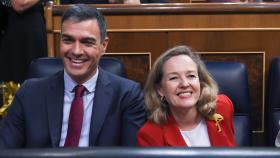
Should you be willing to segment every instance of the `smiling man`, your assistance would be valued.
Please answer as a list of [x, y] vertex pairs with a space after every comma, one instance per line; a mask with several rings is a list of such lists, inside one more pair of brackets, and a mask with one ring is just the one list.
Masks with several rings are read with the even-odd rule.
[[143, 94], [139, 84], [127, 79], [119, 77], [103, 70], [98, 66], [101, 56], [105, 53], [109, 40], [106, 33], [106, 24], [103, 16], [96, 8], [92, 8], [86, 5], [78, 4], [66, 10], [62, 18], [62, 29], [60, 45], [60, 55], [64, 64], [64, 71], [59, 72], [52, 76], [45, 78], [26, 80], [16, 94], [11, 106], [6, 117], [1, 121], [0, 132], [0, 146], [10, 148], [30, 147], [34, 148], [45, 147], [77, 147], [100, 146], [132, 146], [136, 145], [136, 133], [145, 121], [146, 116], [144, 108]]

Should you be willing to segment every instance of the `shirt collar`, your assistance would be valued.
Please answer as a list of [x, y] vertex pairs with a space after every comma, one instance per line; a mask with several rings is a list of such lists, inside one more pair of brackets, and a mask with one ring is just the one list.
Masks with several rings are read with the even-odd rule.
[[[98, 75], [99, 74], [99, 70], [97, 67], [97, 70], [95, 74], [88, 80], [82, 84], [87, 90], [87, 91], [91, 93], [95, 91], [96, 84]], [[73, 89], [77, 84], [69, 75], [65, 70], [64, 68], [64, 79], [65, 83], [64, 81], [65, 90], [71, 92], [73, 91]]]

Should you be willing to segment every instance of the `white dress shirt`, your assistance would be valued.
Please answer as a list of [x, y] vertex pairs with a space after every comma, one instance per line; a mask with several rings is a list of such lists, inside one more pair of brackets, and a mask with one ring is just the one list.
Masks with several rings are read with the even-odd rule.
[[[280, 130], [279, 130], [275, 140], [275, 145], [276, 147], [280, 147]], [[279, 126], [280, 124], [280, 119], [279, 121]]]
[[[82, 84], [87, 90], [85, 92], [83, 96], [84, 112], [83, 121], [80, 139], [79, 142], [79, 147], [88, 147], [89, 145], [89, 136], [91, 120], [92, 111], [93, 105], [94, 95], [97, 79], [99, 72], [98, 68], [94, 76], [92, 76], [89, 80]], [[62, 128], [61, 133], [61, 137], [59, 145], [61, 147], [65, 146], [64, 145], [67, 134], [68, 125], [69, 117], [71, 106], [71, 104], [74, 98], [74, 93], [73, 89], [77, 84], [74, 80], [73, 81], [64, 69], [64, 82], [65, 86], [64, 95], [63, 116]]]

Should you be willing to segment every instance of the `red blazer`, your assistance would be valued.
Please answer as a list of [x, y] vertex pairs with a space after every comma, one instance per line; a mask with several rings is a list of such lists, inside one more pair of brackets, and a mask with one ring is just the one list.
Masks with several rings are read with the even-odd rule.
[[[149, 121], [139, 130], [137, 137], [138, 145], [141, 146], [187, 146], [182, 136], [175, 120], [171, 115], [166, 123], [161, 126]], [[219, 132], [215, 121], [210, 120], [206, 119], [206, 123], [211, 146], [235, 146], [234, 132], [233, 123], [233, 105], [231, 101], [227, 96], [223, 95], [218, 95], [217, 100], [216, 113], [221, 114], [224, 119], [220, 123], [221, 131]]]

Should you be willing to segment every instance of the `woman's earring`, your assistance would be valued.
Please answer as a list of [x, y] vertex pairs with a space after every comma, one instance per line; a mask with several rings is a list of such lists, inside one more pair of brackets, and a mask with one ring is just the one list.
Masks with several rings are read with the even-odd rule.
[[162, 103], [163, 101], [163, 104], [166, 100], [165, 96], [161, 96], [160, 99]]

